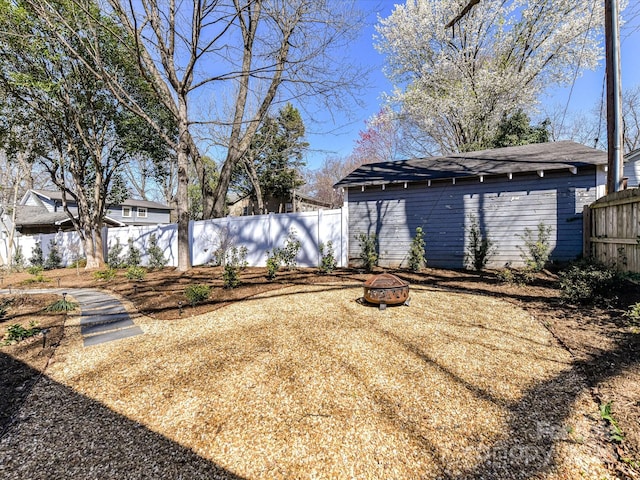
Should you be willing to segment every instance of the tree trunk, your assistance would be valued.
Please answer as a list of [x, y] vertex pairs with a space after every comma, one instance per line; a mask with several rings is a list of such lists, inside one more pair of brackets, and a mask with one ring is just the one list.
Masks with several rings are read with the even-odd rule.
[[233, 152], [234, 152], [231, 147], [227, 153], [227, 157], [222, 167], [218, 183], [214, 192], [212, 218], [219, 218], [225, 216], [226, 204], [226, 197], [229, 185], [230, 185], [232, 174], [234, 167], [239, 159]]
[[176, 199], [177, 205], [178, 227], [178, 251], [177, 258], [179, 271], [188, 271], [191, 267], [189, 236], [188, 186], [189, 139], [187, 115], [187, 107], [186, 98], [179, 98], [179, 141], [177, 155], [178, 170], [177, 175], [178, 179]]
[[249, 177], [254, 190], [257, 206], [258, 214], [262, 214], [266, 213], [264, 203], [264, 199], [257, 172], [253, 163], [249, 160], [245, 158], [244, 162], [247, 174]]
[[85, 270], [94, 270], [103, 268], [105, 264], [104, 258], [102, 237], [100, 231], [92, 230], [83, 232], [82, 240], [86, 258], [86, 265]]

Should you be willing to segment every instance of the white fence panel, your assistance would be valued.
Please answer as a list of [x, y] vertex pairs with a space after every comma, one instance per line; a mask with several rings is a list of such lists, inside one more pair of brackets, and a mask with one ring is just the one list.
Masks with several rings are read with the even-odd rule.
[[293, 232], [302, 245], [297, 258], [298, 265], [302, 267], [313, 267], [319, 265], [319, 242], [326, 244], [331, 241], [340, 266], [346, 266], [346, 261], [342, 261], [341, 253], [346, 250], [346, 237], [342, 228], [342, 209], [284, 214], [275, 214], [239, 217], [230, 217], [193, 222], [192, 265], [205, 265], [214, 262], [215, 253], [220, 247], [247, 247], [247, 261], [250, 266], [266, 266], [267, 252], [277, 248], [283, 248], [289, 233]]
[[146, 266], [149, 262], [147, 251], [150, 245], [151, 235], [155, 234], [158, 246], [163, 250], [164, 256], [167, 261], [167, 266], [177, 266], [177, 224], [167, 224], [169, 225], [146, 226], [132, 226], [103, 229], [103, 238], [106, 238], [103, 243], [105, 250], [105, 262], [107, 259], [108, 253], [118, 242], [122, 247], [121, 258], [127, 255], [129, 238], [133, 239], [133, 245], [141, 252], [141, 265]]
[[[212, 264], [216, 251], [234, 246], [247, 248], [247, 261], [250, 266], [266, 266], [267, 251], [283, 247], [289, 234], [293, 232], [302, 245], [297, 258], [298, 265], [302, 267], [316, 267], [320, 261], [319, 244], [331, 241], [338, 266], [347, 266], [347, 252], [346, 209], [337, 209], [287, 214], [275, 214], [239, 217], [228, 217], [190, 223], [191, 257], [193, 266]], [[104, 228], [102, 232], [105, 261], [110, 250], [118, 243], [122, 246], [122, 258], [127, 254], [129, 238], [133, 240], [134, 246], [141, 252], [141, 265], [148, 265], [149, 261], [147, 253], [150, 243], [151, 235], [155, 234], [158, 246], [162, 248], [168, 266], [177, 266], [177, 224], [152, 226], [133, 226], [113, 228]], [[60, 232], [56, 234], [44, 234], [33, 236], [17, 236], [16, 241], [28, 263], [37, 240], [41, 242], [44, 259], [48, 256], [51, 238], [55, 240], [60, 252], [64, 266], [69, 265], [85, 255], [77, 232]]]
[[215, 256], [218, 249], [224, 250], [233, 246], [247, 248], [247, 261], [250, 266], [260, 266], [265, 265], [265, 253], [270, 247], [270, 215], [260, 215], [247, 217], [230, 217], [193, 222], [192, 261], [192, 265], [205, 265], [215, 263]]

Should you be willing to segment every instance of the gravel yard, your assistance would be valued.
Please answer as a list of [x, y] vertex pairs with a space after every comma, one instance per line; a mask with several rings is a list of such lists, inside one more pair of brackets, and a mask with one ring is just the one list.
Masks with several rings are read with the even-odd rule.
[[383, 311], [357, 302], [362, 293], [360, 282], [330, 282], [293, 286], [267, 292], [201, 315], [165, 321], [142, 316], [135, 319], [146, 334], [83, 349], [76, 318], [67, 319], [65, 335], [42, 379], [30, 392], [15, 424], [0, 441], [0, 476], [6, 478], [241, 478], [252, 479], [331, 478], [413, 479], [420, 478], [547, 478], [552, 479], [613, 478], [604, 465], [602, 446], [603, 429], [597, 407], [568, 351], [528, 311], [499, 298], [422, 285], [412, 285], [410, 307], [390, 307]]

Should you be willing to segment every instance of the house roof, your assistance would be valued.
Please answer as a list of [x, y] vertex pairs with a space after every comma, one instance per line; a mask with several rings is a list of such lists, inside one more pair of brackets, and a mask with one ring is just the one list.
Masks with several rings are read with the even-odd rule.
[[[117, 204], [118, 205], [149, 208], [170, 210], [169, 206], [156, 202], [144, 200], [128, 198], [121, 203]], [[37, 190], [32, 190], [33, 192], [42, 197], [51, 200], [62, 201], [62, 193], [59, 191]]]
[[[44, 207], [38, 206], [16, 205], [16, 209], [15, 226], [27, 226], [31, 227], [38, 226], [58, 226], [72, 221], [67, 213], [63, 211], [55, 212], [49, 212]], [[124, 226], [125, 224], [109, 217], [105, 216], [104, 219], [105, 223], [118, 226]]]
[[362, 165], [333, 186], [342, 187], [396, 183], [456, 178], [484, 176], [504, 174], [569, 169], [591, 165], [607, 165], [607, 153], [570, 141], [561, 141], [470, 152], [438, 157], [416, 158], [407, 160], [376, 163]]
[[39, 206], [35, 206], [17, 205], [15, 212], [15, 224], [19, 226], [34, 226], [55, 225], [63, 222], [69, 220], [69, 215], [65, 212], [50, 212]]

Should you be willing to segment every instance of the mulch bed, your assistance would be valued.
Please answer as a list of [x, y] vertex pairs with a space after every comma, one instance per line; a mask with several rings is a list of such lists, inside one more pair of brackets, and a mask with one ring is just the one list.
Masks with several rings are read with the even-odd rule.
[[[579, 373], [590, 397], [597, 404], [612, 402], [613, 414], [625, 435], [625, 440], [619, 444], [608, 441], [606, 424], [597, 418], [593, 419], [603, 430], [593, 436], [601, 441], [600, 457], [617, 478], [640, 478], [640, 468], [633, 468], [633, 462], [640, 461], [640, 337], [638, 329], [622, 318], [622, 309], [640, 299], [637, 287], [621, 292], [618, 308], [607, 309], [579, 308], [562, 304], [555, 288], [555, 276], [547, 272], [538, 276], [534, 285], [522, 286], [501, 284], [493, 275], [480, 276], [472, 273], [429, 269], [422, 273], [394, 272], [414, 285], [505, 300], [524, 309], [549, 330], [568, 351], [575, 371]], [[104, 288], [113, 291], [132, 303], [137, 309], [155, 320], [178, 322], [242, 302], [262, 294], [274, 295], [276, 290], [298, 286], [315, 285], [319, 287], [353, 285], [366, 279], [368, 275], [353, 270], [341, 270], [330, 276], [319, 275], [309, 269], [280, 273], [275, 281], [267, 280], [264, 269], [251, 268], [242, 273], [242, 286], [233, 290], [223, 289], [221, 268], [196, 268], [187, 274], [170, 269], [148, 273], [144, 281], [136, 282], [127, 280], [122, 272], [111, 282], [98, 282], [88, 273], [67, 269], [44, 273], [53, 281], [41, 287], [58, 286], [71, 288], [84, 287]], [[37, 316], [41, 326], [50, 325], [50, 346], [42, 351], [37, 338], [24, 344], [0, 348], [0, 357], [3, 361], [1, 398], [6, 398], [8, 417], [12, 418], [37, 377], [50, 360], [53, 346], [63, 331], [59, 317], [39, 316], [39, 306], [30, 311], [24, 310], [18, 315]], [[191, 307], [183, 293], [186, 286], [198, 282], [212, 286], [212, 296], [205, 302]], [[10, 284], [17, 288], [29, 275], [20, 274], [4, 277], [4, 285]], [[553, 384], [539, 387], [571, 390], [576, 383], [568, 377], [566, 385]], [[313, 411], [304, 421], [320, 421], [324, 412]], [[526, 433], [532, 425], [514, 425], [510, 427], [516, 433]], [[490, 472], [487, 466], [479, 467], [478, 474]], [[529, 405], [524, 401], [522, 415], [526, 416]], [[11, 319], [6, 319], [0, 328], [10, 324]], [[533, 391], [535, 395], [544, 395], [544, 391]]]

